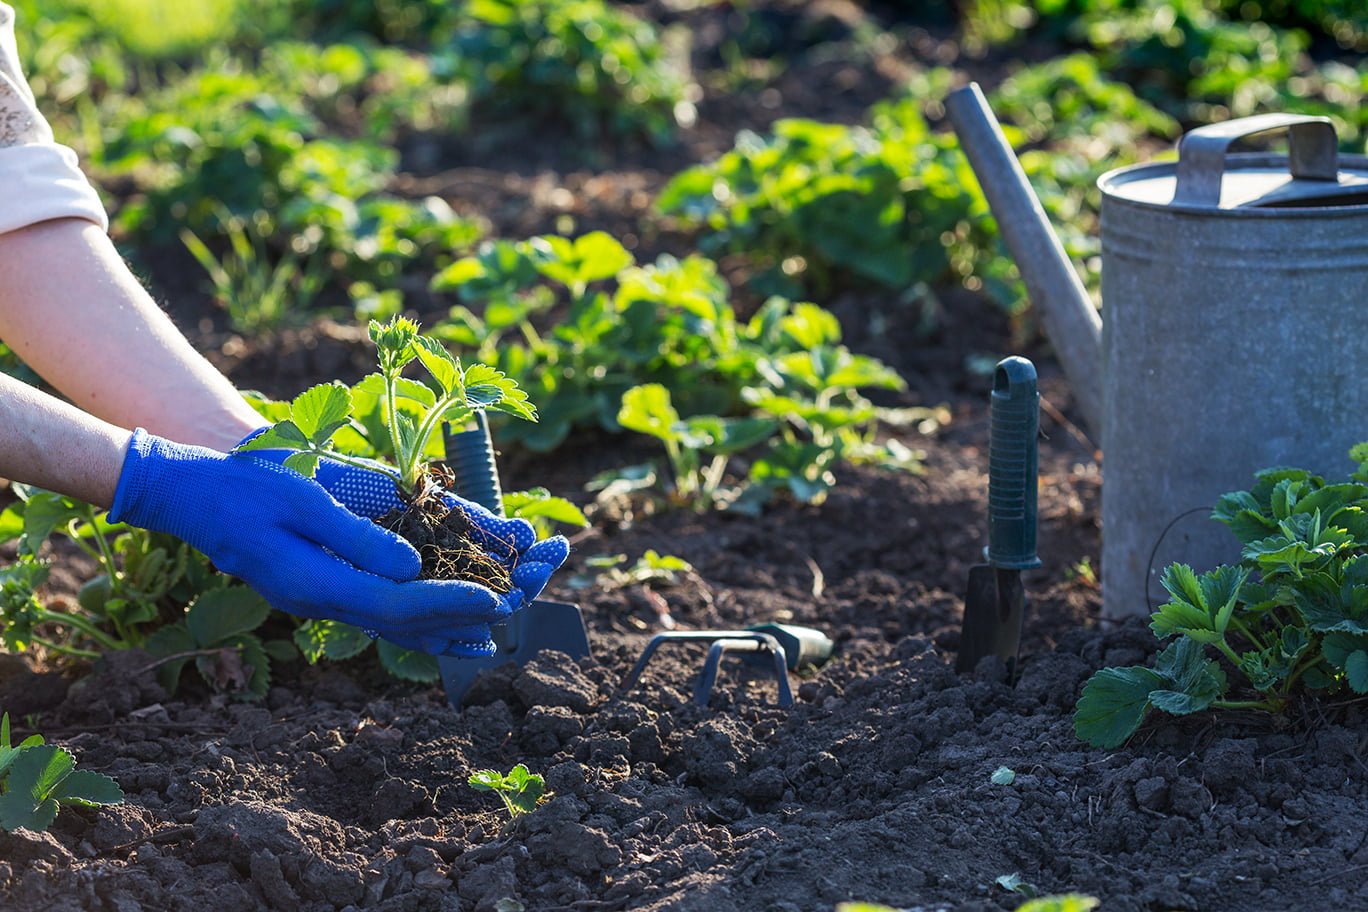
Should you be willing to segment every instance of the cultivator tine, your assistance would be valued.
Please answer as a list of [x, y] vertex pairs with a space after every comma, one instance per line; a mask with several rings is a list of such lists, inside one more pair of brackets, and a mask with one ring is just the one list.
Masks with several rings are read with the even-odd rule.
[[645, 668], [660, 646], [668, 642], [689, 642], [710, 641], [710, 648], [701, 673], [694, 689], [693, 699], [699, 706], [706, 706], [715, 684], [721, 660], [727, 653], [740, 653], [754, 658], [773, 668], [778, 689], [778, 705], [786, 707], [793, 705], [793, 696], [788, 677], [790, 659], [777, 637], [770, 633], [753, 630], [707, 630], [703, 631], [674, 631], [658, 634], [646, 645], [642, 655], [622, 681], [621, 690], [630, 690], [638, 681]]

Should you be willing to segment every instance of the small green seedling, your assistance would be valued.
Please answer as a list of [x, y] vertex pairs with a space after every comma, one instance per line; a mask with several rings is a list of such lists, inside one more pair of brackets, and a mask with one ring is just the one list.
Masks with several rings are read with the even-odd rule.
[[994, 772], [991, 777], [992, 784], [1000, 786], [1010, 786], [1015, 782], [1016, 774], [1014, 770], [1005, 766], [1000, 766]]
[[545, 784], [542, 776], [531, 773], [524, 764], [518, 764], [506, 775], [490, 769], [477, 771], [469, 776], [468, 783], [475, 790], [496, 792], [503, 801], [512, 819], [516, 820], [519, 816], [532, 812], [545, 794]]
[[75, 770], [75, 758], [63, 748], [45, 745], [41, 735], [32, 735], [15, 747], [11, 747], [9, 718], [7, 713], [0, 717], [0, 827], [10, 832], [21, 827], [36, 832], [44, 832], [51, 824], [61, 806], [98, 806], [122, 803], [124, 795], [117, 783], [108, 776], [88, 770]]
[[[238, 449], [243, 451], [285, 449], [297, 451], [285, 460], [285, 465], [311, 477], [322, 457], [389, 475], [409, 502], [419, 498], [433, 483], [427, 472], [428, 445], [444, 422], [461, 424], [480, 410], [493, 409], [536, 421], [536, 412], [523, 390], [498, 370], [479, 363], [463, 367], [438, 341], [420, 334], [416, 323], [398, 316], [384, 324], [371, 320], [369, 335], [377, 347], [380, 372], [364, 378], [353, 390], [338, 382], [313, 386], [291, 402], [288, 416]], [[394, 468], [336, 451], [332, 440], [344, 428], [361, 431], [377, 450], [387, 449], [393, 454]], [[402, 376], [404, 369], [415, 360], [421, 362], [433, 381], [434, 387]]]

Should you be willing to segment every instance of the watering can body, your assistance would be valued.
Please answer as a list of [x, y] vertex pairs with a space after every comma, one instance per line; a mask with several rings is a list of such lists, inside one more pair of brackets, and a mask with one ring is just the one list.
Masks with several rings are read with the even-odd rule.
[[[1333, 127], [1326, 118], [1267, 114], [1199, 128], [1182, 137], [1177, 161], [1121, 168], [1102, 176], [1102, 287], [1104, 320], [1100, 321], [978, 86], [972, 84], [949, 94], [946, 109], [1078, 400], [1104, 455], [1102, 558], [1103, 615], [1145, 614], [1167, 599], [1159, 581], [1164, 568], [1177, 560], [1202, 570], [1240, 557], [1236, 538], [1209, 516], [1221, 494], [1251, 486], [1256, 470], [1290, 464], [1333, 477], [1348, 474], [1348, 448], [1368, 437], [1368, 336], [1361, 319], [1368, 302], [1368, 157], [1338, 155]], [[1289, 133], [1287, 156], [1231, 154], [1235, 141], [1272, 130]]]
[[[1350, 446], [1368, 438], [1368, 224], [1368, 158], [1336, 156], [1334, 130], [1318, 120], [1272, 115], [1198, 129], [1183, 139], [1179, 161], [1114, 170], [1102, 177], [1102, 339], [1104, 484], [1102, 494], [1104, 612], [1110, 616], [1149, 612], [1168, 599], [1159, 581], [1164, 568], [1176, 560], [1204, 570], [1239, 558], [1238, 541], [1209, 515], [1221, 494], [1251, 486], [1255, 471], [1272, 466], [1297, 466], [1331, 478], [1348, 475]], [[1312, 132], [1292, 135], [1292, 156], [1229, 154], [1228, 141], [1247, 133], [1305, 126]]]

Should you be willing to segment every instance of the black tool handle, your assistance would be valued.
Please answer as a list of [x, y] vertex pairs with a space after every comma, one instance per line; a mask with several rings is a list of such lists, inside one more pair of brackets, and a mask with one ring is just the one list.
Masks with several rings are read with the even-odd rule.
[[1018, 355], [1001, 360], [996, 367], [991, 402], [991, 429], [989, 471], [989, 532], [988, 563], [997, 568], [1015, 570], [1037, 567], [1041, 563], [1036, 553], [1037, 519], [1039, 396], [1036, 371], [1032, 362]]
[[487, 509], [499, 516], [503, 515], [502, 491], [492, 441], [483, 411], [475, 411], [476, 428], [470, 430], [453, 432], [449, 424], [445, 426], [446, 461], [454, 476], [454, 493]]

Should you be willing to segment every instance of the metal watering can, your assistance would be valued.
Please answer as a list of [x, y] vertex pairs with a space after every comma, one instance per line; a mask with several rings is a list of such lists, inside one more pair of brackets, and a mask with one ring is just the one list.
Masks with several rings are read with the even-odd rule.
[[[1276, 465], [1298, 466], [1332, 477], [1348, 474], [1348, 448], [1368, 437], [1368, 331], [1361, 317], [1368, 302], [1368, 157], [1338, 155], [1335, 129], [1327, 118], [1269, 114], [1194, 129], [1180, 139], [1178, 161], [1124, 167], [1101, 176], [1102, 290], [1106, 319], [1102, 321], [1078, 278], [977, 84], [950, 93], [945, 107], [1093, 433], [1099, 436], [1106, 463], [1102, 497], [1102, 614], [1111, 617], [1147, 613], [1166, 598], [1158, 579], [1167, 564], [1179, 560], [1201, 570], [1239, 559], [1238, 543], [1208, 515], [1222, 493], [1249, 487], [1257, 470]], [[1236, 139], [1272, 131], [1289, 133], [1289, 155], [1229, 153]]]

